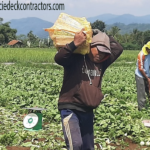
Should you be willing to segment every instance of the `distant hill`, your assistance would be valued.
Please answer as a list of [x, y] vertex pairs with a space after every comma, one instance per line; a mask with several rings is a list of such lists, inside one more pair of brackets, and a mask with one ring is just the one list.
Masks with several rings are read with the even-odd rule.
[[11, 24], [10, 22], [10, 27], [16, 29], [17, 29], [17, 35], [18, 35], [22, 34], [27, 35], [32, 29], [33, 33], [34, 34], [41, 38], [47, 38], [49, 36], [48, 32], [47, 32], [42, 29], [47, 28], [48, 28], [54, 25], [53, 24], [53, 23], [47, 21], [34, 17], [27, 17], [29, 18], [16, 19], [10, 20]]
[[[94, 17], [88, 18], [87, 19], [88, 21], [92, 23], [97, 20], [101, 20], [101, 21], [105, 22], [106, 26], [106, 30], [109, 30], [112, 26], [116, 26], [121, 29], [120, 32], [122, 34], [129, 33], [135, 29], [142, 31], [150, 30], [150, 15], [142, 16], [134, 16], [129, 14], [119, 15], [108, 14], [105, 14]], [[16, 19], [10, 20], [11, 24], [10, 23], [11, 28], [17, 29], [17, 35], [24, 34], [26, 35], [32, 30], [34, 34], [41, 38], [46, 38], [49, 36], [48, 32], [47, 32], [42, 29], [47, 28], [54, 26], [53, 25], [53, 23], [43, 20], [39, 18], [33, 17], [27, 17], [29, 18]]]
[[117, 26], [120, 30], [120, 34], [123, 34], [130, 33], [134, 30], [132, 29], [138, 29], [140, 31], [145, 31], [150, 30], [150, 24], [139, 24], [135, 23], [126, 25], [122, 23], [116, 23], [109, 25], [107, 24], [105, 29], [108, 30], [110, 30], [113, 26]]
[[135, 23], [142, 24], [150, 24], [150, 15], [140, 16], [136, 16], [129, 14], [118, 15], [108, 14], [103, 14], [98, 16], [87, 18], [88, 21], [92, 23], [97, 20], [99, 20], [105, 22], [105, 24], [110, 24], [108, 25], [116, 23], [121, 23], [126, 24], [126, 25]]
[[108, 14], [103, 14], [98, 16], [87, 18], [88, 21], [92, 23], [96, 21], [97, 20], [98, 20], [102, 21], [106, 23], [106, 21], [114, 18], [118, 17], [118, 15]]

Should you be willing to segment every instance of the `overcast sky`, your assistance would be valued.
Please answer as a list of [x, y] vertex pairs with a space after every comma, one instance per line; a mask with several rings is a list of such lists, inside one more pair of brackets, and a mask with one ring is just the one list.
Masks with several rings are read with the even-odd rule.
[[[58, 17], [61, 12], [62, 12], [78, 17], [84, 17], [89, 18], [87, 17], [92, 17], [107, 13], [116, 14], [114, 15], [131, 14], [137, 16], [139, 16], [150, 15], [150, 0], [18, 0], [18, 3], [33, 3], [37, 4], [41, 3], [41, 2], [46, 4], [51, 3], [51, 7], [54, 3], [63, 3], [65, 6], [65, 10], [29, 10], [31, 11], [23, 10], [0, 10], [0, 17], [4, 19], [4, 22], [9, 21], [12, 19], [17, 19], [29, 17], [37, 17], [47, 21], [53, 22], [54, 23]], [[2, 4], [7, 3], [9, 2], [9, 1], [9, 0], [0, 0], [0, 9], [2, 9]], [[13, 4], [17, 3], [17, 0], [10, 0], [10, 2], [11, 3]]]

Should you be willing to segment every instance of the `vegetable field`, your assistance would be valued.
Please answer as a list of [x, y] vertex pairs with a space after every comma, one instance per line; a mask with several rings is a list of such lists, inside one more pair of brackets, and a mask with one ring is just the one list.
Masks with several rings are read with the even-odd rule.
[[[21, 49], [0, 49], [0, 127], [0, 150], [11, 150], [9, 149], [18, 150], [34, 150], [38, 149], [43, 150], [65, 150], [65, 145], [62, 132], [59, 113], [57, 109], [57, 102], [63, 79], [63, 68], [55, 64], [53, 59], [56, 52], [55, 49]], [[139, 51], [130, 51], [126, 50], [115, 63], [108, 68], [104, 75], [102, 86], [102, 90], [105, 97], [102, 101], [101, 105], [95, 110], [94, 127], [95, 141], [95, 150], [101, 149], [104, 150], [126, 149], [137, 150], [146, 150], [150, 149], [150, 128], [145, 127], [142, 123], [142, 120], [146, 119], [150, 119], [150, 111], [148, 103], [146, 110], [138, 111], [137, 107], [137, 101], [135, 79], [136, 58]], [[43, 111], [43, 127], [41, 131], [32, 132], [24, 130], [23, 121], [24, 116], [27, 114], [27, 110], [23, 107], [36, 107], [34, 106], [48, 109]], [[131, 147], [127, 141], [132, 141], [135, 147]], [[15, 64], [8, 65], [7, 62]]]

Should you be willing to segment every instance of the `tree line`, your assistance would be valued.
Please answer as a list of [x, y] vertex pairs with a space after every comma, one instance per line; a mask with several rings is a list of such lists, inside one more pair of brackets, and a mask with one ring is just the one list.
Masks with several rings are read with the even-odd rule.
[[[103, 21], [97, 20], [91, 24], [92, 29], [98, 29], [101, 31], [105, 32], [109, 35], [113, 36], [123, 47], [124, 49], [129, 50], [140, 50], [144, 44], [150, 41], [150, 30], [142, 31], [137, 30], [139, 29], [134, 29], [129, 33], [122, 34], [120, 33], [121, 29], [116, 26], [112, 26], [109, 30], [106, 30], [106, 25]], [[32, 46], [30, 47], [48, 47], [53, 45], [53, 43], [51, 39], [41, 39], [37, 36], [33, 34], [33, 31], [31, 31], [26, 35], [21, 34], [21, 35], [16, 36], [17, 31], [16, 29], [12, 29], [10, 26], [10, 22], [3, 23], [3, 18], [0, 18], [0, 45], [2, 45], [4, 47], [8, 46], [7, 43], [12, 40], [18, 40], [22, 41], [22, 47], [26, 47], [28, 42], [32, 43]]]
[[120, 33], [120, 28], [116, 27], [118, 26], [113, 26], [108, 30], [106, 30], [106, 24], [102, 21], [97, 20], [93, 23], [91, 23], [92, 28], [95, 29], [99, 29], [99, 30], [107, 33], [107, 34], [112, 36], [122, 45], [124, 49], [129, 50], [137, 50], [141, 49], [143, 45], [149, 41], [150, 41], [150, 30], [142, 31], [140, 31], [136, 28], [131, 31], [131, 33], [127, 33], [123, 34]]
[[9, 22], [3, 23], [1, 22], [3, 22], [3, 18], [0, 18], [0, 44], [7, 43], [12, 40], [15, 39], [16, 39], [16, 35], [17, 31], [16, 29], [11, 29], [9, 24], [11, 24]]
[[[28, 31], [30, 32], [26, 34], [28, 35], [20, 34], [22, 35], [15, 35], [17, 34], [17, 30], [16, 29], [12, 29], [10, 26], [10, 22], [3, 23], [3, 18], [0, 18], [0, 45], [3, 47], [10, 47], [7, 44], [12, 40], [18, 40], [22, 42], [22, 47], [28, 47], [26, 46], [31, 47], [48, 47], [52, 45], [52, 41], [50, 38], [48, 42], [48, 39], [42, 39], [37, 36], [33, 34], [33, 31]], [[31, 43], [31, 46], [28, 45], [28, 43]]]

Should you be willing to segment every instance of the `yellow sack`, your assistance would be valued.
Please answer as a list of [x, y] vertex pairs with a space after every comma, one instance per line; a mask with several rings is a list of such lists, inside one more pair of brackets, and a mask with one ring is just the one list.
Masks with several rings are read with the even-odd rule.
[[91, 23], [87, 21], [85, 17], [82, 18], [74, 17], [64, 13], [61, 13], [53, 26], [50, 28], [45, 29], [45, 31], [48, 31], [50, 36], [53, 41], [54, 46], [58, 49], [57, 50], [61, 47], [62, 47], [71, 42], [74, 40], [74, 36], [76, 32], [78, 32], [83, 28], [85, 29], [84, 33], [85, 32], [87, 36], [86, 42], [84, 43], [75, 50], [74, 53], [79, 53], [84, 55], [88, 53], [89, 53], [90, 49], [90, 45], [92, 37], [92, 29], [90, 24]]

